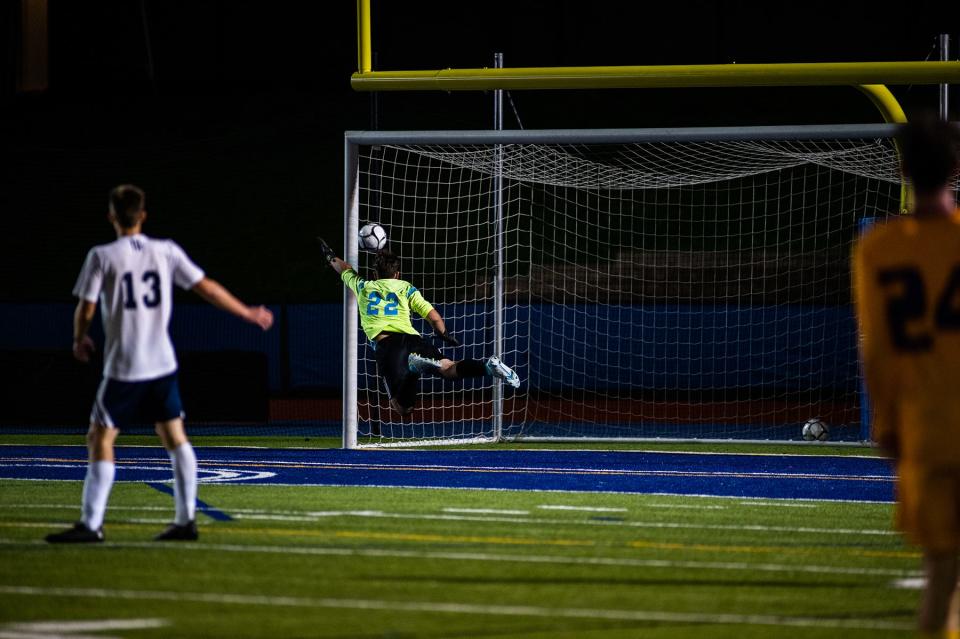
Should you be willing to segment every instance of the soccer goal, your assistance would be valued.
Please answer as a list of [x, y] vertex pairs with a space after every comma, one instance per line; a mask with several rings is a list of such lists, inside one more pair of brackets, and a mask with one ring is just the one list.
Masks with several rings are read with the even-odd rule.
[[358, 326], [356, 302], [348, 292], [344, 301], [344, 445], [411, 445], [523, 439], [680, 439], [799, 440], [804, 422], [816, 417], [830, 425], [831, 440], [867, 440], [849, 281], [848, 252], [861, 224], [899, 213], [903, 192], [891, 125], [839, 125], [833, 126], [621, 130], [462, 132], [367, 132], [346, 134], [344, 243], [347, 260], [368, 274], [373, 255], [357, 250], [358, 225], [376, 221], [387, 229], [391, 249], [403, 258], [402, 274], [438, 309], [464, 346], [443, 349], [450, 359], [500, 357], [522, 378], [516, 391], [486, 377], [461, 383], [423, 377], [417, 410], [406, 420], [391, 411], [370, 349]]

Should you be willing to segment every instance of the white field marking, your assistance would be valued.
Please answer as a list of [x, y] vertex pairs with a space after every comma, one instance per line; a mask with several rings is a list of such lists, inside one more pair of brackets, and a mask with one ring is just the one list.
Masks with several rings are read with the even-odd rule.
[[550, 510], [579, 511], [592, 512], [627, 512], [628, 508], [600, 507], [587, 507], [564, 505], [538, 505], [537, 509]]
[[889, 584], [893, 588], [915, 590], [923, 590], [926, 586], [926, 578], [922, 576], [917, 577], [903, 578], [894, 580]]
[[525, 510], [507, 510], [493, 509], [445, 507], [441, 511], [451, 513], [480, 514], [522, 515], [530, 515], [529, 511]]
[[[0, 528], [52, 528], [70, 526], [75, 522], [61, 521], [54, 521], [52, 522], [0, 522]], [[131, 524], [162, 525], [170, 524], [171, 520], [168, 518], [161, 519], [139, 518], [126, 518], [124, 519], [108, 519], [106, 525], [115, 524]], [[199, 519], [197, 521], [197, 526], [206, 526], [208, 523]]]
[[738, 504], [746, 506], [771, 507], [782, 507], [805, 508], [817, 508], [819, 504], [797, 503], [756, 502], [746, 501], [742, 501]]
[[322, 469], [345, 469], [407, 471], [432, 471], [462, 473], [478, 472], [482, 473], [505, 474], [515, 473], [522, 474], [592, 475], [605, 476], [680, 477], [784, 479], [804, 479], [824, 481], [860, 481], [893, 483], [895, 479], [888, 475], [855, 475], [835, 474], [744, 471], [715, 471], [622, 469], [604, 468], [501, 466], [479, 466], [428, 464], [398, 464], [326, 462], [246, 461], [218, 462], [233, 466], [308, 467]]
[[321, 517], [283, 515], [243, 514], [231, 513], [231, 517], [235, 520], [256, 521], [276, 521], [306, 523], [313, 523], [321, 521]]
[[[653, 492], [639, 491], [577, 490], [530, 488], [484, 487], [428, 486], [409, 484], [372, 484], [355, 485], [339, 483], [299, 483], [295, 484], [278, 482], [259, 482], [248, 486], [248, 488], [265, 486], [328, 488], [359, 488], [379, 490], [386, 489], [400, 489], [446, 491], [526, 492], [553, 495], [563, 495], [567, 494], [578, 495], [606, 495], [624, 497], [636, 495], [728, 500], [733, 499], [750, 499], [741, 495], [716, 495], [697, 493], [671, 492], [657, 491]], [[853, 504], [870, 504], [892, 506], [895, 501], [869, 500], [831, 499], [803, 498], [807, 502]], [[31, 481], [61, 481], [59, 480], [27, 480]], [[10, 478], [4, 481], [18, 481]]]
[[388, 514], [378, 511], [287, 511], [275, 514], [268, 511], [251, 511], [243, 509], [237, 510], [231, 509], [230, 514], [234, 519], [251, 520], [302, 522], [316, 522], [329, 518], [346, 516], [353, 517], [384, 517]]
[[8, 630], [0, 625], [0, 639], [121, 639], [117, 637], [107, 636], [99, 634], [95, 635], [69, 633], [68, 634], [27, 632], [16, 630]]
[[706, 505], [684, 504], [654, 503], [650, 504], [643, 504], [640, 509], [647, 508], [679, 509], [708, 510], [722, 510], [728, 507], [721, 505]]
[[[574, 525], [619, 526], [634, 528], [708, 530], [719, 530], [784, 533], [889, 536], [899, 535], [896, 531], [880, 529], [852, 529], [753, 525], [713, 524], [697, 524], [678, 522], [653, 522], [597, 519], [577, 520], [488, 516], [412, 514], [369, 511], [359, 512], [343, 511], [342, 516], [388, 519], [454, 521], [546, 525]], [[274, 520], [281, 516], [285, 521], [308, 522], [316, 522], [320, 518], [307, 514], [286, 516], [249, 514], [236, 514], [231, 510], [231, 514], [235, 519], [252, 520]]]
[[[266, 471], [253, 471], [216, 468], [206, 468], [198, 467], [198, 483], [220, 483], [242, 481], [252, 481], [276, 477], [277, 473]], [[87, 461], [79, 462], [73, 463], [0, 463], [0, 468], [67, 468], [74, 469], [87, 466]], [[170, 466], [155, 466], [121, 465], [120, 468], [124, 470], [136, 470], [151, 471], [167, 473], [171, 472]], [[144, 479], [131, 480], [119, 479], [114, 481], [142, 483]], [[171, 483], [173, 480], [161, 480], [165, 483]]]
[[[637, 491], [577, 490], [530, 488], [484, 487], [431, 486], [403, 484], [371, 484], [355, 485], [339, 483], [310, 482], [297, 484], [265, 481], [247, 485], [247, 488], [260, 487], [273, 487], [330, 488], [335, 489], [352, 488], [380, 490], [387, 489], [402, 489], [431, 491], [514, 492], [542, 493], [550, 495], [606, 495], [623, 497], [637, 495], [727, 500], [736, 499], [771, 499], [769, 498], [753, 498], [736, 495], [716, 495], [696, 493], [653, 491], [655, 492]], [[892, 506], [895, 501], [866, 500], [803, 498], [807, 502], [853, 504], [869, 504], [887, 506]], [[84, 480], [72, 479], [3, 478], [2, 481], [55, 482], [75, 482]], [[793, 498], [785, 498], [786, 502]]]
[[[382, 511], [359, 510], [355, 511], [321, 511], [277, 510], [241, 508], [231, 508], [230, 513], [277, 516], [295, 516], [308, 517], [316, 519], [325, 517], [344, 516], [348, 515], [361, 517], [366, 516], [382, 516]], [[149, 511], [170, 512], [174, 509], [169, 506], [111, 506], [107, 510], [112, 511]], [[76, 504], [17, 504], [15, 509], [63, 509], [74, 510], [80, 507]]]
[[[871, 455], [834, 454], [784, 453], [761, 453], [687, 450], [683, 451], [673, 450], [645, 449], [623, 450], [608, 449], [576, 448], [578, 452], [645, 454], [683, 455], [726, 456], [765, 457], [805, 457], [828, 458], [889, 459], [888, 457]], [[538, 448], [534, 449], [513, 449], [524, 452], [530, 450], [561, 453], [570, 452], [570, 449], [561, 449]], [[437, 448], [437, 452], [456, 452], [456, 449]], [[776, 445], [784, 442], [772, 442]], [[481, 449], [474, 452], [486, 452]], [[733, 440], [727, 443], [737, 443]], [[815, 447], [821, 443], [814, 443]], [[871, 448], [871, 446], [864, 446], [864, 448]]]
[[685, 624], [711, 624], [807, 627], [886, 630], [907, 630], [913, 628], [913, 623], [862, 618], [830, 619], [760, 615], [685, 613], [681, 612], [576, 608], [555, 608], [519, 605], [490, 605], [448, 602], [329, 598], [253, 595], [225, 593], [157, 591], [83, 588], [48, 588], [0, 585], [0, 594], [45, 597], [64, 597], [164, 601], [224, 604], [228, 605], [359, 610], [381, 610], [395, 612], [432, 613], [495, 616], [596, 619], [626, 621], [640, 621]]
[[[292, 467], [297, 468], [381, 470], [400, 471], [433, 471], [463, 473], [477, 472], [503, 474], [515, 473], [526, 474], [592, 475], [611, 476], [697, 477], [791, 479], [804, 479], [824, 481], [864, 481], [893, 483], [894, 477], [887, 475], [851, 475], [839, 474], [739, 471], [710, 471], [664, 470], [558, 467], [458, 465], [403, 463], [321, 462], [274, 460], [218, 460], [206, 463], [213, 465], [238, 467], [263, 466], [278, 468]], [[22, 458], [0, 458], [0, 462], [34, 462], [32, 466], [42, 467], [47, 464], [35, 462], [50, 462], [55, 461], [86, 464], [86, 461], [56, 460], [49, 458]], [[117, 466], [137, 468], [119, 460]], [[141, 463], [148, 460], [138, 459], [130, 463]], [[206, 464], [199, 462], [198, 471]]]
[[[624, 451], [616, 451], [619, 452], [629, 452], [680, 455], [730, 456], [761, 457], [801, 457], [832, 458], [843, 459], [847, 458], [868, 459], [891, 459], [887, 457], [868, 455], [837, 455], [819, 454], [813, 455], [806, 453], [754, 453], [711, 451], [673, 451], [652, 449], [650, 450]], [[591, 452], [611, 452], [600, 449]], [[557, 449], [558, 453], [563, 449]]]
[[170, 624], [166, 620], [155, 618], [144, 618], [140, 619], [115, 619], [72, 621], [51, 621], [12, 623], [4, 625], [3, 629], [25, 632], [50, 633], [62, 633], [71, 634], [81, 632], [93, 632], [115, 630], [129, 630], [148, 629], [164, 627]]
[[[769, 572], [781, 574], [802, 573], [911, 578], [923, 575], [921, 571], [895, 568], [870, 568], [816, 565], [682, 560], [640, 559], [625, 557], [586, 557], [547, 555], [523, 555], [473, 552], [425, 551], [357, 547], [291, 546], [192, 543], [179, 546], [164, 545], [148, 542], [108, 542], [109, 547], [154, 550], [184, 550], [263, 554], [416, 559], [513, 563], [519, 563], [616, 567]], [[46, 545], [41, 539], [26, 541], [0, 538], [0, 546], [16, 547]]]
[[[80, 504], [16, 504], [15, 509], [80, 509]], [[107, 508], [112, 511], [121, 510], [144, 511], [158, 511], [169, 512], [175, 509], [169, 506], [165, 507], [159, 506], [115, 506], [111, 505]]]
[[[882, 536], [897, 536], [899, 532], [888, 529], [859, 529], [771, 526], [743, 524], [698, 524], [682, 522], [658, 522], [596, 519], [553, 519], [525, 517], [481, 516], [445, 514], [392, 513], [380, 511], [262, 511], [250, 509], [229, 510], [234, 519], [256, 520], [261, 519], [268, 521], [282, 516], [287, 521], [314, 522], [324, 517], [344, 516], [350, 517], [416, 520], [465, 521], [488, 523], [608, 526], [621, 526], [632, 528], [744, 531], [757, 532]], [[0, 522], [0, 526], [8, 526], [16, 524]], [[113, 520], [119, 523], [127, 520]]]

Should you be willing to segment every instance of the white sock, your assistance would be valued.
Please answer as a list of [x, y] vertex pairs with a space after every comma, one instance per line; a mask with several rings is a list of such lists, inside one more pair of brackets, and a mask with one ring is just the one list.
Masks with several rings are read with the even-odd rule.
[[92, 530], [99, 530], [102, 526], [109, 495], [115, 475], [115, 464], [111, 461], [92, 461], [89, 462], [84, 484], [82, 502], [82, 523]]
[[185, 525], [195, 518], [197, 487], [197, 464], [194, 450], [189, 442], [185, 442], [172, 451], [168, 451], [172, 464], [174, 476], [175, 524], [180, 525]]

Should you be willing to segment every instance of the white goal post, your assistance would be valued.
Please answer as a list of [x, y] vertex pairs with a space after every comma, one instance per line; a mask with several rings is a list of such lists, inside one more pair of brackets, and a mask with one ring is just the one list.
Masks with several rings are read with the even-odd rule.
[[[373, 255], [357, 250], [359, 224], [376, 221], [387, 230], [390, 249], [402, 256], [401, 278], [413, 283], [438, 310], [464, 346], [442, 349], [449, 359], [482, 359], [497, 354], [522, 377], [520, 389], [502, 388], [491, 377], [453, 382], [423, 377], [413, 419], [393, 414], [358, 320], [357, 303], [351, 292], [344, 291], [343, 446], [400, 446], [539, 439], [555, 441], [674, 439], [780, 441], [799, 440], [802, 423], [814, 417], [827, 422], [836, 441], [868, 440], [870, 427], [863, 415], [855, 328], [849, 290], [848, 251], [861, 225], [899, 212], [903, 196], [892, 125], [836, 125], [824, 126], [602, 130], [350, 132], [345, 134], [344, 257], [366, 277]], [[430, 327], [417, 318], [414, 325], [426, 336]]]

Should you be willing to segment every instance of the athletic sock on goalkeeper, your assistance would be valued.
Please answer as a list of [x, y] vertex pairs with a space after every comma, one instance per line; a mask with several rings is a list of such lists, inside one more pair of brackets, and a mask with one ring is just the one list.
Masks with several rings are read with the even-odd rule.
[[487, 373], [484, 361], [468, 359], [459, 361], [456, 364], [456, 372], [457, 378], [464, 378], [481, 377], [487, 375]]

